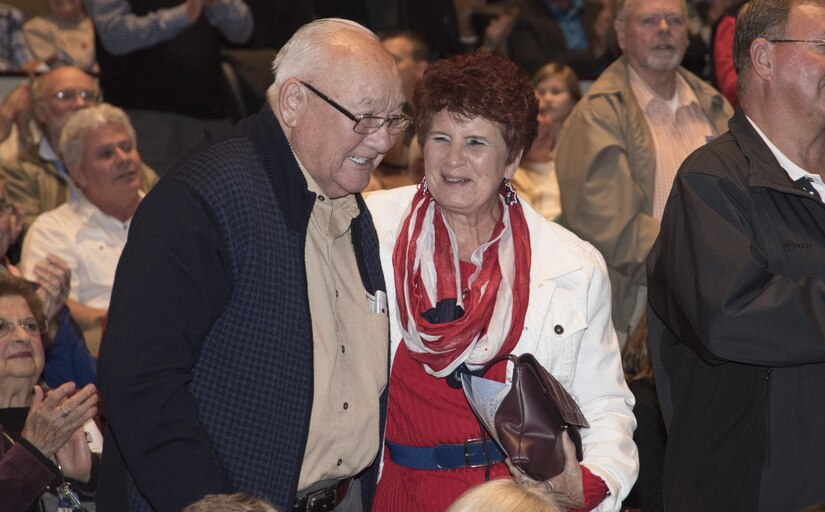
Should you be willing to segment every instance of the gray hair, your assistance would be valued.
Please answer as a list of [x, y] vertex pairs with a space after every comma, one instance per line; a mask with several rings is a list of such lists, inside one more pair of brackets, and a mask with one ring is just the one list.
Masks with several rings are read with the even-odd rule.
[[748, 2], [739, 10], [736, 21], [733, 49], [734, 67], [739, 77], [737, 95], [741, 98], [744, 94], [747, 87], [747, 79], [744, 73], [751, 67], [750, 54], [750, 48], [754, 40], [758, 38], [772, 39], [781, 38], [784, 34], [792, 8], [796, 5], [810, 4], [825, 7], [825, 0], [753, 0]]
[[115, 125], [123, 127], [127, 133], [133, 145], [137, 144], [135, 131], [126, 113], [121, 109], [106, 103], [78, 110], [71, 115], [63, 128], [60, 138], [59, 147], [64, 163], [69, 167], [80, 162], [85, 148], [85, 138], [88, 133], [107, 125]]
[[[625, 13], [626, 6], [629, 0], [617, 0], [616, 5], [616, 11], [615, 15], [617, 20], [622, 22], [625, 20], [626, 12]], [[682, 7], [683, 14], [687, 14], [687, 5], [685, 0], [681, 0]]]
[[272, 64], [274, 80], [267, 93], [269, 98], [273, 98], [284, 82], [291, 77], [306, 76], [314, 72], [323, 71], [323, 63], [326, 59], [327, 48], [323, 43], [331, 38], [342, 30], [357, 32], [379, 41], [378, 37], [368, 29], [353, 21], [337, 18], [326, 18], [313, 21], [299, 28], [286, 44], [279, 50]]

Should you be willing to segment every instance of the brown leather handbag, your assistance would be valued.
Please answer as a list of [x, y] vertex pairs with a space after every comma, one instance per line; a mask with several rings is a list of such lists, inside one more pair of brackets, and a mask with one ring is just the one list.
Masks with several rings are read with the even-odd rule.
[[[564, 470], [565, 458], [562, 442], [562, 434], [566, 430], [576, 447], [577, 460], [581, 461], [583, 456], [579, 428], [589, 428], [589, 424], [575, 401], [559, 382], [529, 353], [518, 356], [508, 354], [492, 359], [483, 370], [484, 374], [492, 366], [506, 359], [513, 363], [512, 383], [494, 415], [495, 432], [491, 432], [512, 463], [530, 477], [542, 481], [560, 474]], [[486, 424], [475, 409], [471, 406], [482, 425]]]

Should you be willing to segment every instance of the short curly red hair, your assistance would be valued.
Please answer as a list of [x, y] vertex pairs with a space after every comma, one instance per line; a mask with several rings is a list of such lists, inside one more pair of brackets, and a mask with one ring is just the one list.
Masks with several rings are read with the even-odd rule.
[[526, 152], [537, 135], [538, 102], [528, 75], [508, 58], [496, 53], [481, 50], [472, 53], [459, 55], [430, 64], [415, 86], [413, 101], [415, 108], [414, 121], [419, 142], [423, 149], [435, 115], [444, 110], [461, 117], [474, 118], [479, 116], [498, 125], [508, 149], [507, 163], [513, 162], [522, 151]]

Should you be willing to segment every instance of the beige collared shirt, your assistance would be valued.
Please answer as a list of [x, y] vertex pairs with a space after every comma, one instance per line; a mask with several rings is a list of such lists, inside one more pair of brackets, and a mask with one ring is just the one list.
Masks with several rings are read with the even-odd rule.
[[377, 455], [379, 447], [379, 398], [387, 384], [388, 320], [386, 312], [372, 312], [369, 299], [360, 277], [351, 237], [351, 222], [360, 213], [353, 195], [329, 199], [299, 162], [310, 191], [317, 195], [309, 222], [305, 250], [306, 273], [314, 343], [314, 396], [307, 443], [298, 486], [299, 492], [316, 482], [353, 476], [367, 467]]
[[712, 125], [705, 115], [695, 93], [680, 74], [676, 74], [676, 90], [672, 99], [665, 99], [655, 93], [629, 65], [628, 67], [631, 87], [646, 120], [654, 141], [656, 170], [654, 182], [653, 217], [660, 220], [677, 171], [687, 156], [695, 150], [718, 136]]

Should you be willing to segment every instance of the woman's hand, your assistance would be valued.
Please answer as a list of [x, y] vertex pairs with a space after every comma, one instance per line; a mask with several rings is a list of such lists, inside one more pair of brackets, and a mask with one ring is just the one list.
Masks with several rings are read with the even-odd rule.
[[37, 293], [43, 303], [43, 308], [47, 319], [51, 322], [56, 321], [61, 310], [65, 304], [69, 294], [71, 274], [71, 268], [62, 258], [50, 253], [42, 260], [36, 263], [33, 270], [38, 286]]
[[75, 383], [68, 382], [53, 390], [44, 396], [44, 390], [39, 386], [35, 386], [35, 392], [32, 405], [21, 435], [25, 439], [41, 452], [47, 458], [55, 454], [87, 420], [91, 419], [97, 412], [96, 404], [98, 400], [95, 386], [91, 383], [70, 397], [69, 396], [75, 388]]
[[537, 481], [529, 477], [510, 463], [509, 458], [506, 462], [512, 475], [519, 484], [536, 488], [553, 499], [562, 510], [581, 508], [585, 505], [581, 470], [577, 461], [575, 445], [570, 439], [568, 433], [564, 432], [562, 437], [563, 449], [565, 456], [565, 465], [562, 473], [546, 481]]
[[91, 478], [92, 454], [86, 439], [86, 434], [82, 426], [74, 432], [66, 443], [58, 449], [55, 455], [62, 468], [63, 475], [67, 478], [86, 483]]

